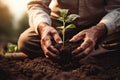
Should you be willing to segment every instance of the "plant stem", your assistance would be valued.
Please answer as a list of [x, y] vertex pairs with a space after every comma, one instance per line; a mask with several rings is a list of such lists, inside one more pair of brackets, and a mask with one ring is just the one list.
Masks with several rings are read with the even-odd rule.
[[65, 21], [63, 21], [64, 30], [63, 28], [62, 32], [63, 42], [63, 47], [65, 43]]
[[63, 47], [65, 43], [65, 29], [62, 30], [62, 36], [63, 34], [62, 38], [63, 36]]

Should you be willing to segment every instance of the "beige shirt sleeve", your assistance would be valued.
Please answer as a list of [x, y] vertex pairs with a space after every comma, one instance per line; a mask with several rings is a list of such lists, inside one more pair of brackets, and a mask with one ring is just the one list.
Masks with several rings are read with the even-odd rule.
[[108, 35], [118, 31], [120, 31], [120, 0], [106, 0], [107, 4], [108, 4], [105, 9], [107, 9], [105, 10], [109, 13], [108, 14], [104, 16], [102, 20], [101, 19], [100, 23], [104, 23], [105, 24], [108, 31]]
[[27, 11], [29, 18], [29, 23], [30, 27], [33, 27], [34, 28], [36, 33], [38, 33], [38, 30], [37, 29], [39, 24], [43, 22], [45, 22], [49, 24], [50, 26], [51, 24], [51, 20], [49, 14], [50, 16], [50, 11], [49, 7], [48, 7], [51, 1], [52, 0], [30, 0], [27, 6], [28, 10]]

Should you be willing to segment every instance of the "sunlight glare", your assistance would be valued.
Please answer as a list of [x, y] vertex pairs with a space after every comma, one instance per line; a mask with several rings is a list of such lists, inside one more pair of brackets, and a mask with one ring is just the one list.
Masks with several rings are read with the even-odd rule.
[[8, 8], [9, 7], [11, 12], [17, 20], [18, 19], [19, 19], [24, 12], [26, 11], [26, 7], [28, 2], [28, 0], [3, 0], [3, 1], [7, 6], [8, 4]]

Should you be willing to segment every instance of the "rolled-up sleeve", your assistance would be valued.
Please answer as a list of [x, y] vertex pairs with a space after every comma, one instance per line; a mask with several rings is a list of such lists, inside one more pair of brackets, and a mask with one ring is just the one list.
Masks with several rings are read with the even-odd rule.
[[105, 6], [105, 10], [109, 13], [108, 14], [104, 16], [100, 22], [100, 23], [104, 23], [105, 24], [107, 29], [108, 35], [118, 31], [120, 31], [120, 0], [106, 0], [107, 4], [106, 2], [107, 6]]
[[43, 22], [45, 22], [49, 24], [50, 25], [51, 25], [50, 12], [50, 11], [49, 7], [48, 7], [51, 1], [52, 0], [30, 0], [27, 6], [28, 10], [27, 8], [27, 12], [29, 17], [29, 23], [30, 27], [33, 27], [34, 28], [36, 33], [38, 33], [37, 29], [39, 24]]

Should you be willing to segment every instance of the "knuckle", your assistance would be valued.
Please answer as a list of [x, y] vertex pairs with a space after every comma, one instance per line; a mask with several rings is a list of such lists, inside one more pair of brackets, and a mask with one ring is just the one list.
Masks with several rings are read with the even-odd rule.
[[54, 39], [56, 40], [54, 41], [60, 41], [62, 40], [58, 37]]
[[41, 39], [40, 42], [42, 47], [45, 43], [43, 42], [45, 42], [44, 39]]
[[86, 42], [89, 43], [93, 42], [92, 41], [92, 39], [88, 38]]
[[95, 41], [91, 39], [89, 39], [87, 43], [91, 46], [94, 46], [95, 45]]
[[79, 47], [75, 50], [79, 51], [83, 51], [84, 49], [84, 48], [80, 46], [81, 47]]
[[83, 46], [79, 49], [83, 50], [87, 47], [85, 46]]
[[42, 37], [41, 40], [43, 42], [45, 42], [49, 40], [50, 39], [46, 36], [47, 37]]
[[52, 34], [57, 34], [57, 32], [58, 31], [54, 30], [53, 29]]
[[43, 38], [41, 38], [41, 42], [44, 42], [46, 40]]
[[49, 49], [51, 48], [50, 45], [47, 45], [46, 48]]
[[87, 43], [85, 43], [81, 45], [81, 49], [83, 50], [90, 45]]
[[86, 45], [87, 43], [89, 45], [94, 43], [95, 42], [91, 39], [87, 39], [86, 41]]
[[73, 38], [74, 41], [78, 39], [77, 35], [76, 37], [75, 35]]
[[45, 55], [47, 55], [48, 57], [49, 54], [48, 50], [47, 52], [46, 50]]

